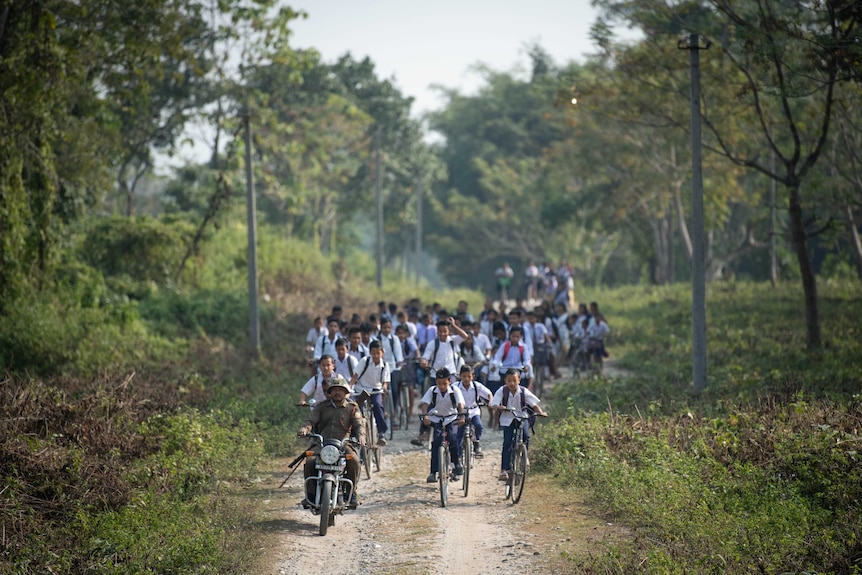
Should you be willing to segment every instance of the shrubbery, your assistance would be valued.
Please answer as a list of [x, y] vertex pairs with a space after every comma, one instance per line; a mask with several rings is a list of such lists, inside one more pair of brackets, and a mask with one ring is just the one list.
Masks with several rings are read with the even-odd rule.
[[862, 573], [862, 453], [859, 449], [862, 426], [862, 353], [858, 321], [862, 314], [858, 286], [833, 284], [822, 289], [825, 349], [810, 353], [803, 351], [801, 315], [787, 312], [799, 306], [791, 290], [751, 285], [713, 285], [709, 293], [709, 390], [699, 398], [692, 397], [688, 336], [691, 324], [683, 288], [645, 289], [640, 297], [630, 288], [604, 293], [601, 301], [614, 335], [608, 344], [614, 356], [621, 347], [627, 351], [622, 363], [631, 375], [609, 380], [585, 379], [555, 390], [557, 398], [568, 398], [569, 411], [562, 421], [546, 427], [536, 444], [535, 463], [558, 474], [565, 482], [584, 486], [594, 502], [633, 531], [630, 539], [573, 559], [572, 568], [581, 573]]

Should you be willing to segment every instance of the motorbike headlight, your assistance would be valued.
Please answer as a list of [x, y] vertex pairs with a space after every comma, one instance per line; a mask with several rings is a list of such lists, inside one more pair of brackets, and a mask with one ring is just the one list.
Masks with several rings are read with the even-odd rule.
[[332, 465], [336, 463], [340, 456], [340, 450], [336, 447], [332, 445], [327, 445], [322, 448], [320, 452], [320, 457], [323, 463], [328, 465]]

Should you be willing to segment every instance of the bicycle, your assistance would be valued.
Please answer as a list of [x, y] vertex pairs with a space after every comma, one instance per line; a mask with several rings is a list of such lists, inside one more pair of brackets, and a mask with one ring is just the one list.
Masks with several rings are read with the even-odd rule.
[[[441, 428], [443, 439], [438, 449], [438, 454], [439, 466], [437, 475], [440, 492], [440, 501], [442, 507], [446, 507], [448, 502], [449, 488], [449, 482], [457, 480], [454, 474], [454, 467], [449, 446], [449, 435], [447, 429], [448, 425], [463, 413], [444, 417], [441, 421], [432, 423], [432, 427], [437, 428]], [[427, 414], [419, 414], [420, 421], [426, 416], [431, 416], [435, 415], [437, 410], [430, 410]]]
[[381, 469], [382, 452], [377, 440], [377, 427], [375, 419], [373, 415], [373, 405], [370, 400], [371, 396], [386, 393], [382, 390], [374, 390], [371, 392], [363, 391], [357, 398], [359, 401], [364, 418], [365, 434], [366, 439], [365, 444], [360, 450], [360, 457], [367, 479], [371, 478], [372, 463], [378, 473]]
[[407, 361], [400, 371], [398, 386], [398, 399], [396, 408], [398, 415], [398, 423], [400, 429], [408, 430], [409, 428], [411, 395], [413, 384], [415, 377], [415, 362]]
[[516, 424], [514, 428], [512, 443], [509, 448], [511, 454], [510, 459], [511, 465], [505, 487], [505, 499], [511, 499], [513, 504], [517, 504], [522, 496], [527, 473], [529, 469], [528, 450], [525, 437], [524, 421], [528, 421], [533, 415], [540, 416], [531, 407], [525, 406], [526, 415], [519, 415], [517, 411], [511, 408], [507, 408], [503, 410], [511, 413]]
[[[384, 395], [384, 412], [389, 424], [388, 434], [390, 441], [393, 437], [396, 424], [396, 418], [398, 417], [394, 403], [394, 399], [393, 394], [388, 391]], [[394, 384], [394, 382], [390, 382], [390, 386]]]
[[464, 493], [464, 497], [468, 497], [469, 489], [470, 470], [472, 468], [474, 456], [475, 457], [473, 444], [474, 428], [473, 424], [469, 417], [470, 410], [474, 408], [480, 408], [487, 404], [482, 401], [467, 408], [467, 420], [465, 424], [464, 435], [462, 442], [462, 453], [461, 458], [463, 470], [462, 481], [462, 488]]

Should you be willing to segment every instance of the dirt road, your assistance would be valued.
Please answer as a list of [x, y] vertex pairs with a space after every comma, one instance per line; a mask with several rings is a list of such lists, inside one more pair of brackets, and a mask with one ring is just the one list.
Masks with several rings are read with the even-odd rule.
[[464, 497], [460, 482], [450, 485], [449, 505], [441, 508], [437, 484], [425, 484], [425, 477], [429, 474], [430, 454], [426, 448], [412, 446], [409, 442], [415, 432], [396, 431], [394, 438], [384, 450], [383, 470], [360, 483], [361, 507], [338, 518], [326, 537], [317, 535], [318, 518], [297, 505], [301, 498], [301, 468], [285, 488], [273, 493], [268, 503], [269, 525], [275, 540], [264, 574], [305, 575], [311, 573], [368, 574], [387, 573], [391, 574], [440, 572], [478, 575], [525, 571], [539, 566], [549, 548], [559, 541], [538, 543], [536, 530], [525, 529], [520, 507], [531, 497], [530, 482], [525, 486], [524, 501], [515, 506], [503, 500], [503, 484], [498, 482], [502, 432], [486, 431], [483, 443], [486, 454], [472, 469], [469, 497]]

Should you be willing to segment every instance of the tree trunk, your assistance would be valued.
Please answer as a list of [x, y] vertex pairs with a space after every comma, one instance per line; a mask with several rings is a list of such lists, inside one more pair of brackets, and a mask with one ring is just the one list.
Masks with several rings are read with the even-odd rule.
[[854, 251], [858, 278], [862, 281], [862, 241], [860, 241], [860, 236], [855, 223], [852, 207], [848, 201], [844, 207], [847, 220], [849, 234], [850, 234], [851, 245]]
[[673, 217], [670, 209], [669, 209], [666, 216], [667, 246], [667, 273], [666, 277], [669, 284], [675, 283], [675, 255], [674, 234]]
[[789, 211], [792, 241], [800, 268], [804, 295], [807, 344], [809, 349], [819, 348], [821, 344], [821, 336], [816, 279], [807, 242], [807, 234], [802, 212], [799, 184], [789, 185]]
[[659, 218], [655, 218], [650, 220], [650, 225], [652, 230], [653, 240], [653, 256], [651, 259], [651, 279], [654, 285], [663, 285], [666, 279], [664, 275], [665, 266], [663, 249], [664, 237], [662, 226], [663, 219]]

